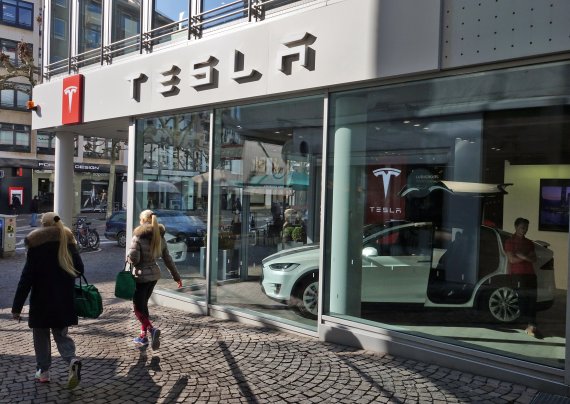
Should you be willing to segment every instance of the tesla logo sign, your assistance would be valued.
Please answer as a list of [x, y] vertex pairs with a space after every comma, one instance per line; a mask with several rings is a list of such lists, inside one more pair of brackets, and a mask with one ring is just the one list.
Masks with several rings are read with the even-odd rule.
[[83, 75], [76, 75], [65, 78], [63, 81], [62, 113], [62, 124], [76, 124], [82, 122], [83, 102]]
[[373, 171], [373, 174], [377, 177], [381, 176], [382, 177], [384, 192], [384, 197], [387, 198], [390, 182], [392, 176], [397, 177], [401, 174], [401, 170], [393, 168], [380, 168]]

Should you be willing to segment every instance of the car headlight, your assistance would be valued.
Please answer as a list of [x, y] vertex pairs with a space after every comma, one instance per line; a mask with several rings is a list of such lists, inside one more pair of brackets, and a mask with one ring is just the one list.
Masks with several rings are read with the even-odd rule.
[[277, 263], [273, 264], [270, 264], [269, 267], [271, 270], [278, 271], [287, 272], [291, 271], [299, 266], [299, 264], [291, 263]]

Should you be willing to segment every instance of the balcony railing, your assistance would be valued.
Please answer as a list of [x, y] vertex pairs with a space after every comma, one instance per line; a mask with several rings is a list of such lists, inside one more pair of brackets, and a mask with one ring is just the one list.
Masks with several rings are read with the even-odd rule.
[[[263, 20], [274, 14], [282, 14], [323, 0], [236, 0], [216, 8], [193, 14], [188, 18], [184, 18], [112, 43], [104, 44], [100, 47], [73, 55], [69, 58], [45, 65], [43, 75], [48, 80], [53, 76], [76, 73], [82, 68], [95, 64], [111, 64], [115, 58], [124, 56], [131, 53], [151, 53], [154, 47], [170, 42], [184, 40], [198, 40], [209, 33], [222, 29]], [[141, 10], [141, 18], [144, 12], [152, 12], [152, 10]]]

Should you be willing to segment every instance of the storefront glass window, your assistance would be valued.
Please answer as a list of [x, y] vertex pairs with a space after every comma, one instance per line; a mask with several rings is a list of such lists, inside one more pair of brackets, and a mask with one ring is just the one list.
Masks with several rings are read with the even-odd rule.
[[[166, 229], [166, 238], [169, 250], [183, 279], [185, 287], [176, 291], [186, 296], [201, 300], [205, 298], [205, 267], [205, 241], [207, 226], [208, 188], [204, 178], [207, 174], [209, 159], [209, 143], [210, 111], [198, 112], [141, 119], [137, 121], [137, 137], [143, 141], [137, 143], [136, 157], [135, 207], [134, 205], [135, 227], [139, 223], [138, 216], [144, 209], [152, 209]], [[177, 288], [177, 284], [166, 274], [159, 282], [157, 287], [168, 290]]]
[[[334, 94], [330, 99], [331, 111], [329, 170], [332, 184], [327, 189], [327, 235], [323, 314], [555, 367], [564, 367], [568, 260], [568, 222], [570, 183], [570, 145], [567, 134], [570, 129], [570, 108], [561, 102], [570, 94], [569, 64], [553, 64], [439, 79]], [[306, 258], [298, 254], [295, 264], [306, 265]]]
[[[299, 299], [316, 302], [318, 296], [311, 287], [317, 267], [301, 274], [296, 267], [278, 259], [276, 253], [285, 256], [292, 252], [305, 250], [318, 252], [319, 230], [320, 215], [319, 211], [320, 169], [321, 165], [323, 102], [322, 97], [309, 97], [298, 99], [218, 109], [215, 113], [215, 149], [213, 163], [214, 180], [211, 269], [212, 303], [248, 311], [316, 331], [316, 321], [312, 313], [300, 309]], [[302, 279], [296, 284], [282, 282], [286, 274], [300, 274]]]

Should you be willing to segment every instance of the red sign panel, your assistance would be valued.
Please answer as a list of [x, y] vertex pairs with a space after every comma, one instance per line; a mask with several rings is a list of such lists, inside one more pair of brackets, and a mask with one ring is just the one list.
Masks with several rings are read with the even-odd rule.
[[83, 75], [80, 74], [68, 77], [63, 80], [62, 97], [62, 124], [77, 124], [82, 122], [83, 118]]
[[383, 166], [370, 165], [366, 167], [368, 172], [367, 188], [366, 223], [383, 223], [390, 220], [397, 220], [405, 218], [405, 199], [399, 196], [398, 193], [406, 183], [407, 177], [405, 170], [405, 166], [395, 166], [397, 165]]

